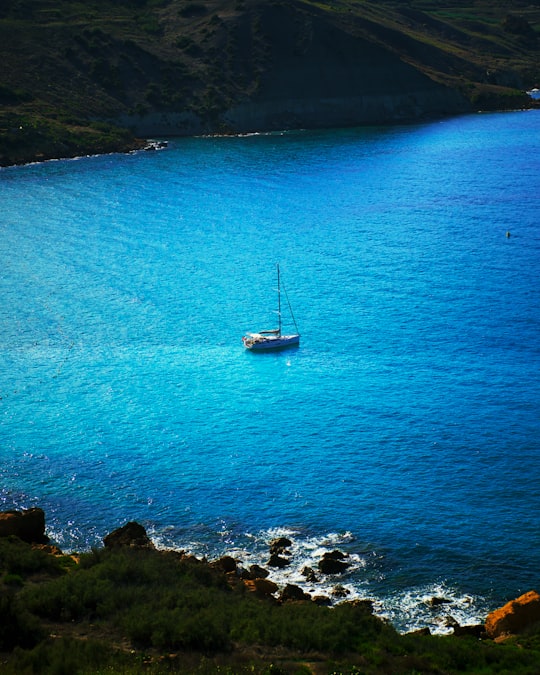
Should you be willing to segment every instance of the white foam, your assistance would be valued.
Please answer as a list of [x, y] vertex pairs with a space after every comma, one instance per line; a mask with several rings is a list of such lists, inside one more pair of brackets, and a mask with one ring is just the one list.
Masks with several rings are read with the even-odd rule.
[[[220, 532], [223, 549], [218, 553], [210, 551], [209, 547], [195, 541], [186, 542], [182, 550], [198, 557], [215, 558], [225, 554], [234, 557], [241, 567], [247, 569], [254, 564], [260, 565], [269, 571], [269, 579], [275, 582], [281, 591], [287, 584], [294, 584], [312, 596], [326, 596], [332, 604], [357, 599], [368, 599], [372, 601], [375, 615], [386, 620], [402, 633], [428, 627], [433, 634], [451, 634], [453, 624], [468, 625], [483, 623], [488, 610], [482, 598], [462, 593], [456, 588], [443, 582], [438, 582], [380, 595], [381, 575], [376, 569], [381, 556], [370, 550], [358, 552], [353, 535], [349, 532], [310, 536], [298, 530], [280, 527], [254, 533], [246, 533], [237, 538], [225, 528]], [[319, 571], [318, 564], [324, 554], [337, 549], [346, 554], [347, 570], [342, 574], [326, 575]], [[280, 568], [268, 566], [270, 541], [281, 537], [287, 537], [292, 543], [281, 556], [290, 562], [287, 566]], [[171, 548], [165, 536], [154, 536], [153, 540], [158, 548]], [[308, 581], [302, 571], [306, 567], [313, 569], [315, 579]], [[374, 592], [373, 584], [374, 579], [380, 592]], [[340, 596], [335, 593], [336, 586], [341, 590]]]
[[395, 593], [381, 600], [377, 607], [377, 614], [386, 619], [401, 632], [406, 632], [428, 627], [432, 633], [441, 635], [453, 633], [452, 625], [456, 623], [463, 626], [483, 623], [488, 610], [482, 598], [462, 593], [458, 589], [444, 583], [436, 583], [417, 587]]

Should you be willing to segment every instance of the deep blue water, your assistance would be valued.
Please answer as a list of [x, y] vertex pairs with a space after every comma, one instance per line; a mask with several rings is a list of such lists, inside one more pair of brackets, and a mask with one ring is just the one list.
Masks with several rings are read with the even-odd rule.
[[[377, 609], [402, 630], [428, 624], [441, 631], [447, 614], [465, 623], [484, 619], [486, 612], [540, 583], [540, 111], [465, 116], [411, 127], [357, 129], [175, 140], [164, 151], [63, 161], [0, 170], [0, 508], [44, 507], [50, 537], [66, 550], [86, 550], [129, 519], [142, 522], [157, 543], [215, 557], [228, 551], [247, 563], [267, 561], [269, 538], [285, 532], [293, 539], [293, 565], [274, 577], [299, 583], [302, 564], [316, 565], [322, 551], [338, 547], [352, 555], [352, 572], [305, 588], [320, 593], [341, 582], [352, 594], [377, 599]], [[275, 265], [278, 261], [302, 337], [300, 349], [256, 355], [243, 349], [242, 334], [275, 324]], [[426, 600], [441, 595], [452, 602], [434, 610]]]

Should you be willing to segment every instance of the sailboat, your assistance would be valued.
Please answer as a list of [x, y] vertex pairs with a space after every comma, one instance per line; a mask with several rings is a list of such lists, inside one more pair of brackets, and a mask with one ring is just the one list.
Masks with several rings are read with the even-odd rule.
[[277, 266], [277, 284], [278, 306], [277, 314], [278, 316], [278, 328], [272, 329], [262, 330], [256, 333], [249, 333], [242, 337], [243, 344], [248, 349], [256, 351], [281, 349], [299, 345], [300, 335], [285, 291], [287, 302], [292, 319], [297, 333], [289, 334], [282, 334], [282, 327], [281, 302], [281, 284], [279, 263]]

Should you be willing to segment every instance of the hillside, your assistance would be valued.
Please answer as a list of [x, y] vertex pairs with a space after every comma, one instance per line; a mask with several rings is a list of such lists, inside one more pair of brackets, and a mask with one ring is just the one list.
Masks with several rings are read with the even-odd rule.
[[507, 109], [529, 105], [529, 98], [522, 91], [540, 82], [540, 0], [514, 0], [492, 3], [487, 0], [414, 0], [408, 3], [397, 0], [161, 0], [6, 0], [0, 7], [1, 70], [0, 79], [0, 164], [140, 147], [136, 137], [185, 135], [406, 122], [481, 109]]
[[[32, 538], [44, 542], [44, 514], [39, 508], [24, 512], [0, 512], [0, 671], [5, 675], [68, 675], [194, 673], [285, 675], [363, 674], [368, 675], [454, 675], [466, 673], [529, 675], [538, 672], [540, 637], [538, 620], [540, 610], [538, 593], [532, 591], [489, 615], [484, 626], [461, 626], [453, 622], [453, 636], [431, 636], [428, 629], [400, 636], [392, 626], [374, 615], [371, 600], [344, 601], [330, 607], [328, 598], [312, 596], [290, 583], [278, 593], [278, 586], [267, 578], [268, 571], [257, 565], [246, 567], [229, 555], [210, 563], [181, 552], [156, 550], [142, 526], [132, 521], [104, 537], [104, 547], [84, 554], [67, 555], [46, 543], [28, 543]], [[337, 550], [322, 558], [332, 567], [319, 567], [318, 573], [334, 574], [340, 558]], [[291, 541], [281, 538], [269, 542], [271, 550], [282, 552]]]

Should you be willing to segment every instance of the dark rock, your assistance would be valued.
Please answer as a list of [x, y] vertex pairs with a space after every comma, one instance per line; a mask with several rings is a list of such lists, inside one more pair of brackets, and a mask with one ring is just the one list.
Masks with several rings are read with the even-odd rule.
[[349, 563], [343, 561], [343, 560], [332, 557], [332, 554], [326, 553], [323, 557], [318, 564], [319, 571], [324, 574], [337, 574], [342, 573], [349, 567]]
[[226, 573], [237, 572], [237, 564], [235, 559], [230, 556], [224, 556], [210, 564], [216, 569], [220, 569]]
[[287, 584], [284, 588], [280, 595], [279, 599], [283, 602], [290, 601], [304, 601], [311, 600], [311, 596], [303, 591], [299, 586], [291, 584]]
[[450, 627], [454, 629], [457, 627], [459, 628], [459, 624], [455, 618], [449, 615], [444, 619], [444, 624], [446, 627]]
[[108, 548], [129, 547], [155, 549], [154, 545], [149, 538], [144, 527], [136, 522], [128, 522], [127, 524], [113, 531], [104, 538], [104, 545]]
[[289, 560], [280, 556], [276, 554], [272, 554], [269, 559], [267, 565], [274, 567], [282, 568], [290, 564]]
[[292, 545], [292, 540], [285, 537], [280, 537], [275, 539], [270, 542], [270, 554], [290, 554], [286, 549]]
[[435, 607], [442, 606], [440, 605], [452, 603], [451, 602], [451, 600], [445, 598], [439, 597], [432, 597], [429, 602], [430, 606]]
[[9, 536], [13, 535], [28, 543], [44, 544], [49, 542], [49, 538], [45, 534], [45, 518], [44, 511], [40, 508], [33, 508], [23, 511], [9, 511], [0, 513], [0, 536]]
[[249, 567], [249, 571], [251, 574], [253, 579], [254, 578], [261, 578], [263, 579], [269, 576], [269, 572], [264, 568], [258, 565], [254, 564]]
[[324, 596], [320, 595], [321, 596], [314, 596], [312, 597], [312, 601], [316, 604], [320, 606], [330, 606], [332, 605], [332, 601], [328, 596]]
[[342, 560], [348, 557], [348, 555], [338, 550], [335, 550], [331, 552], [326, 552], [323, 556], [324, 559], [338, 560]]
[[424, 628], [419, 629], [406, 633], [406, 635], [419, 636], [429, 636], [432, 634], [428, 626]]
[[458, 624], [453, 626], [453, 634], [458, 637], [473, 637], [477, 639], [481, 639], [486, 637], [486, 632], [484, 624], [468, 625], [462, 626]]
[[225, 572], [225, 577], [229, 586], [233, 588], [240, 586], [243, 582], [243, 580], [239, 574], [237, 570], [229, 572]]
[[314, 571], [311, 567], [307, 566], [306, 566], [301, 570], [301, 574], [305, 577], [307, 582], [312, 583], [317, 583], [318, 579]]
[[331, 593], [333, 597], [338, 598], [344, 598], [351, 593], [341, 585], [337, 585], [333, 588]]

